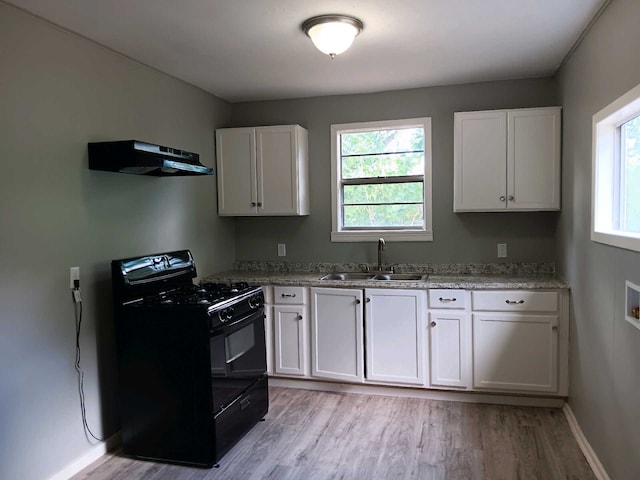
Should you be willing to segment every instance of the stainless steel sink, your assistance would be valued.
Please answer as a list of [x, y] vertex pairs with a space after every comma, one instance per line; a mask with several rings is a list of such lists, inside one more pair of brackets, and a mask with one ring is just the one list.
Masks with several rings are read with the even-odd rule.
[[426, 281], [428, 277], [428, 274], [405, 273], [382, 273], [378, 274], [370, 273], [345, 272], [343, 273], [333, 273], [323, 276], [320, 280], [346, 281], [355, 280], [394, 281]]
[[372, 274], [370, 273], [344, 272], [346, 273], [332, 273], [324, 276], [319, 280], [336, 280], [340, 281], [359, 280], [367, 280], [372, 278]]
[[426, 281], [428, 277], [428, 274], [401, 273], [393, 273], [391, 274], [378, 274], [373, 277], [373, 280], [388, 281]]

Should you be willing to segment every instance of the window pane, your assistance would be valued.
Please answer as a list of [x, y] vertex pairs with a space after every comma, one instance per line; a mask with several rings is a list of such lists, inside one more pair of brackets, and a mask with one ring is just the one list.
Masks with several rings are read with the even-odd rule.
[[424, 175], [424, 152], [417, 153], [386, 154], [371, 156], [346, 156], [342, 158], [342, 178], [348, 179], [352, 178], [401, 176], [410, 175]]
[[422, 128], [405, 128], [403, 129], [397, 129], [368, 131], [352, 133], [343, 133], [341, 136], [341, 152], [342, 156], [351, 155], [363, 155], [375, 153], [390, 153], [406, 151], [424, 151], [424, 132]]
[[623, 216], [621, 224], [623, 230], [632, 233], [640, 233], [640, 116], [622, 125], [622, 156], [621, 160], [623, 173], [622, 204], [622, 210], [621, 212]]
[[425, 182], [431, 171], [431, 118], [411, 118], [411, 119], [353, 123], [331, 126], [332, 142], [332, 181], [338, 188], [332, 192], [337, 195], [333, 200], [332, 222], [335, 227], [332, 231], [332, 241], [366, 241], [384, 234], [393, 240], [411, 241], [415, 240], [428, 241], [432, 239], [431, 216], [431, 181]]
[[423, 182], [413, 182], [411, 183], [373, 184], [357, 185], [345, 185], [343, 190], [344, 194], [343, 199], [344, 204], [384, 204], [414, 202], [423, 203]]
[[424, 227], [423, 208], [423, 204], [417, 205], [366, 205], [344, 206], [344, 228], [370, 228], [372, 229], [388, 227]]

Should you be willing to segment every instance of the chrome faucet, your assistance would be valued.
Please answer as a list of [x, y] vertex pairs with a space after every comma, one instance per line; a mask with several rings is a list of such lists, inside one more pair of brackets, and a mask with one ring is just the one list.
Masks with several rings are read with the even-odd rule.
[[378, 241], [378, 251], [377, 249], [378, 257], [377, 271], [382, 271], [382, 252], [384, 249], [385, 245], [385, 241], [383, 238], [379, 238]]

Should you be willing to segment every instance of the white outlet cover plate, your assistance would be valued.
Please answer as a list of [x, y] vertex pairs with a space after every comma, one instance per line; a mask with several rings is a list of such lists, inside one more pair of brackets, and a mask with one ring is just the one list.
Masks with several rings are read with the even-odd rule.
[[78, 267], [70, 267], [70, 288], [74, 289], [74, 281], [76, 280], [80, 281], [80, 268]]

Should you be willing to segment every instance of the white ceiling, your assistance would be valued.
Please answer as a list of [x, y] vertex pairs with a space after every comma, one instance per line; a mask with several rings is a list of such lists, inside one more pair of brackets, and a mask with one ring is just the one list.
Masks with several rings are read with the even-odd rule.
[[[10, 3], [134, 59], [188, 82], [231, 102], [381, 91], [492, 80], [538, 77], [552, 75], [586, 27], [607, 0], [228, 0], [9, 0]], [[300, 29], [301, 23], [310, 16], [338, 13], [359, 17], [366, 26], [350, 50], [333, 60], [319, 52]]]

